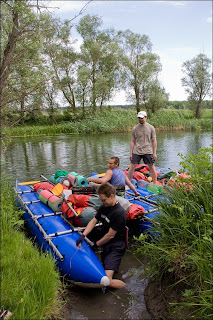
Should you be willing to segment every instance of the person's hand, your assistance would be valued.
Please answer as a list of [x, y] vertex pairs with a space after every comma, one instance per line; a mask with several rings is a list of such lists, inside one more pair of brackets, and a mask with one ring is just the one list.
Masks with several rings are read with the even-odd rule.
[[138, 191], [137, 193], [136, 191], [135, 196], [141, 196], [141, 195]]
[[132, 161], [132, 154], [130, 154], [130, 161]]
[[83, 234], [77, 239], [76, 244], [76, 246], [82, 245], [81, 244], [84, 240], [85, 239], [85, 235]]
[[91, 247], [94, 252], [97, 252], [99, 248], [99, 247], [95, 242], [92, 247]]
[[92, 180], [94, 179], [92, 178], [87, 178], [87, 182], [89, 183], [90, 182], [94, 182]]
[[153, 157], [156, 162], [157, 159], [157, 154], [153, 154]]

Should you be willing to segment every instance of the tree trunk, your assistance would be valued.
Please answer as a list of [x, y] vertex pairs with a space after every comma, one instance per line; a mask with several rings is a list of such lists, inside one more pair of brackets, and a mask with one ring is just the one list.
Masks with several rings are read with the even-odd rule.
[[25, 104], [24, 97], [22, 97], [21, 102], [21, 118], [20, 122], [23, 126], [24, 123], [25, 113]]
[[199, 119], [200, 117], [200, 109], [202, 100], [200, 97], [198, 101], [197, 100], [196, 113], [196, 118]]
[[136, 107], [137, 113], [140, 111], [139, 102], [139, 90], [138, 86], [135, 86], [134, 90], [135, 90], [136, 103]]
[[18, 27], [19, 26], [18, 19], [18, 14], [17, 12], [13, 12], [13, 27], [8, 39], [9, 39], [6, 47], [4, 53], [2, 62], [1, 67], [0, 76], [1, 74], [0, 91], [0, 95], [1, 97], [3, 93], [5, 88], [7, 79], [9, 74], [10, 66], [12, 62], [13, 54], [16, 44], [17, 40], [21, 33], [19, 32]]
[[93, 82], [92, 91], [92, 103], [93, 111], [95, 114], [96, 108], [96, 92], [95, 77], [95, 67], [93, 64], [92, 79], [92, 84]]

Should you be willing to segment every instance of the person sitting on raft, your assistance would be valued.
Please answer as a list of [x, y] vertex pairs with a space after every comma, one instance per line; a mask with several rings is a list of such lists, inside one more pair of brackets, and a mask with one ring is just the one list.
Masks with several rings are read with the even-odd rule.
[[114, 186], [119, 185], [126, 185], [134, 192], [136, 196], [141, 195], [137, 191], [133, 184], [130, 181], [123, 171], [119, 168], [119, 163], [120, 161], [118, 157], [111, 157], [108, 162], [108, 169], [105, 174], [102, 178], [89, 178], [87, 179], [88, 183], [92, 182], [96, 184], [100, 184], [108, 182], [112, 185]]

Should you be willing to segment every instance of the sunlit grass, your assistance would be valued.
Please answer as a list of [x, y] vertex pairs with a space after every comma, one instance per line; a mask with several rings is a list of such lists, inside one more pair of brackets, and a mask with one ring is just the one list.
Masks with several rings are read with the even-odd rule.
[[[210, 148], [202, 149], [200, 157], [190, 155], [183, 158], [182, 164], [186, 171], [192, 175], [191, 181], [193, 188], [184, 187], [183, 185], [167, 188], [165, 195], [164, 201], [160, 200], [158, 204], [161, 213], [158, 217], [159, 225], [154, 225], [153, 230], [161, 235], [151, 240], [146, 235], [142, 235], [137, 239], [139, 246], [136, 253], [144, 254], [150, 258], [148, 268], [150, 276], [159, 282], [163, 279], [170, 277], [173, 281], [173, 287], [177, 286], [181, 283], [182, 297], [180, 303], [174, 303], [170, 306], [175, 306], [171, 312], [177, 312], [177, 319], [183, 319], [187, 315], [187, 319], [212, 319], [213, 292], [212, 287], [213, 283], [212, 270], [212, 224], [213, 220], [212, 213], [213, 206], [212, 185], [212, 171], [210, 180], [209, 170], [203, 171], [202, 178], [197, 177], [197, 173], [201, 170], [194, 170], [195, 159], [196, 161], [196, 166], [202, 168], [205, 162], [205, 168], [211, 166], [211, 160], [209, 156]], [[183, 318], [181, 312], [184, 308], [184, 314]]]
[[59, 308], [59, 302], [57, 294], [61, 289], [61, 284], [58, 271], [56, 271], [55, 263], [50, 255], [45, 255], [32, 245], [32, 242], [25, 237], [24, 233], [19, 230], [23, 222], [19, 219], [20, 213], [14, 205], [14, 198], [12, 186], [7, 180], [6, 176], [2, 174], [1, 195], [1, 306], [13, 312], [12, 319], [50, 319], [53, 311], [56, 315]]
[[[47, 125], [43, 119], [43, 124], [39, 124], [41, 121], [41, 115], [35, 123], [37, 124], [28, 126], [27, 125], [8, 128], [2, 128], [2, 134], [7, 137], [12, 136], [30, 136], [49, 135], [72, 134], [83, 134], [88, 133], [95, 134], [100, 132], [104, 133], [121, 132], [130, 132], [133, 126], [138, 123], [136, 110], [132, 109], [119, 109], [115, 108], [110, 111], [106, 108], [101, 111], [99, 110], [93, 115], [90, 111], [84, 116], [80, 117], [76, 114], [76, 118], [72, 115], [70, 115], [70, 121], [68, 116], [65, 117], [66, 121], [64, 120], [56, 121], [56, 125]], [[155, 126], [156, 129], [163, 130], [183, 129], [188, 130], [211, 130], [212, 126], [212, 120], [210, 110], [203, 111], [203, 116], [199, 120], [194, 118], [192, 111], [187, 110], [162, 109], [151, 115], [148, 119], [149, 123]]]

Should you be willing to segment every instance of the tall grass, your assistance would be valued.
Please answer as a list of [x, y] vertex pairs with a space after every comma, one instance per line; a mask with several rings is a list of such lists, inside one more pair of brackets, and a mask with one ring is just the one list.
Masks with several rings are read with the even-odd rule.
[[52, 318], [53, 314], [57, 314], [59, 307], [59, 302], [58, 293], [61, 289], [61, 284], [58, 273], [56, 270], [54, 261], [50, 255], [45, 255], [40, 253], [37, 248], [33, 247], [32, 242], [25, 237], [24, 233], [19, 231], [24, 221], [19, 219], [21, 210], [17, 210], [14, 204], [15, 198], [14, 199], [13, 187], [4, 174], [2, 174], [1, 181], [1, 306], [12, 311], [12, 319], [45, 319]]
[[[158, 220], [160, 227], [156, 225], [152, 228], [162, 235], [151, 240], [145, 235], [141, 235], [138, 239], [140, 246], [136, 253], [148, 255], [150, 259], [149, 266], [149, 276], [159, 282], [163, 279], [170, 278], [172, 287], [180, 288], [181, 292], [180, 302], [171, 304], [170, 312], [179, 319], [212, 319], [213, 315], [212, 304], [213, 306], [213, 292], [212, 288], [213, 282], [212, 271], [212, 224], [213, 220], [212, 213], [213, 206], [212, 185], [212, 175], [210, 180], [208, 169], [203, 175], [203, 180], [193, 176], [193, 171], [191, 182], [193, 185], [193, 189], [181, 186], [167, 189], [164, 201], [159, 201], [160, 214]], [[207, 148], [206, 153], [206, 162], [209, 162], [209, 168], [211, 165], [209, 155], [209, 151]], [[187, 163], [187, 169], [189, 169], [189, 163]], [[184, 310], [184, 316], [183, 314], [180, 310]], [[203, 164], [201, 161], [200, 164], [201, 168]]]
[[211, 110], [204, 110], [200, 119], [195, 119], [194, 114], [191, 110], [182, 110], [166, 109], [162, 109], [160, 110], [159, 110], [154, 114], [150, 117], [150, 123], [154, 126], [159, 129], [174, 129], [197, 130], [203, 129], [207, 130], [211, 130], [212, 128], [212, 114]]
[[[98, 110], [95, 115], [88, 113], [81, 117], [77, 116], [76, 118], [70, 116], [70, 120], [66, 117], [67, 120], [53, 125], [39, 125], [39, 121], [37, 125], [26, 126], [27, 125], [10, 128], [2, 127], [2, 135], [7, 137], [10, 136], [30, 136], [49, 135], [72, 134], [98, 133], [101, 132], [105, 133], [116, 132], [130, 132], [133, 126], [138, 123], [136, 110], [130, 109], [123, 109], [113, 108], [111, 111], [104, 107], [102, 111]], [[156, 111], [156, 113], [149, 116], [147, 121], [158, 129], [166, 130], [177, 129], [196, 130], [200, 129], [211, 130], [212, 126], [211, 114], [205, 112], [205, 116], [199, 120], [194, 118], [192, 111], [188, 110], [163, 110]]]

